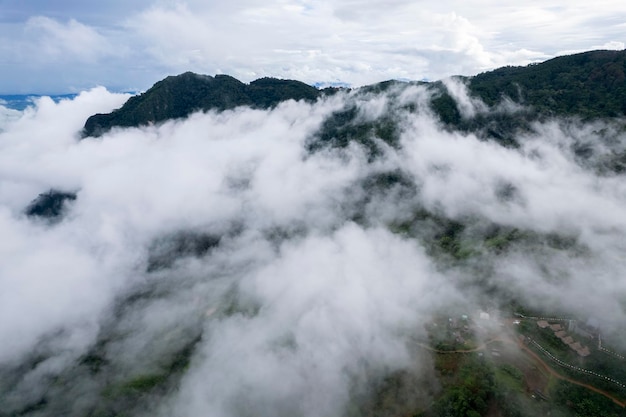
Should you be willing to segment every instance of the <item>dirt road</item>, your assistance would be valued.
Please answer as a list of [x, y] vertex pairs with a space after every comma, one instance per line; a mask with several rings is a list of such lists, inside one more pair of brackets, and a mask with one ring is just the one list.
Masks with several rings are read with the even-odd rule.
[[607, 392], [597, 388], [591, 385], [584, 383], [563, 375], [554, 370], [551, 366], [544, 361], [539, 355], [530, 349], [525, 345], [521, 342], [517, 342], [518, 346], [526, 353], [531, 356], [548, 372], [553, 376], [557, 378], [568, 382], [577, 385], [584, 387], [590, 390], [602, 395], [611, 400], [616, 404], [625, 409], [626, 404]]

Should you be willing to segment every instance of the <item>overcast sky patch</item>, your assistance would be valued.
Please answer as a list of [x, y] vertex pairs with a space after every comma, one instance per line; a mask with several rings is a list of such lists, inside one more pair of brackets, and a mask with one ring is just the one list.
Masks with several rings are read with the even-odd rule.
[[6, 0], [1, 3], [4, 17], [0, 21], [1, 68], [0, 93], [74, 93], [100, 84], [115, 91], [145, 90], [162, 77], [190, 70], [204, 74], [227, 73], [247, 82], [263, 76], [298, 79], [308, 83], [342, 82], [357, 86], [389, 79], [434, 80], [453, 75], [471, 75], [505, 65], [523, 65], [565, 53], [601, 48], [623, 49], [626, 5], [618, 1], [582, 2], [545, 2], [445, 1], [426, 5], [405, 0], [389, 2], [352, 0], [348, 2], [289, 0], [231, 2], [171, 1], [107, 2], [96, 5], [67, 0], [50, 5], [41, 1], [22, 2]]

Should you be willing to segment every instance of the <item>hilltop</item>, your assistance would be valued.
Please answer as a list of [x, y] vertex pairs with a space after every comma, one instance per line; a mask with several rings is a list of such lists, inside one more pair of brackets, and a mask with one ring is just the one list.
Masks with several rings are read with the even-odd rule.
[[322, 93], [318, 89], [298, 81], [269, 78], [261, 78], [249, 84], [245, 84], [228, 75], [210, 76], [186, 72], [176, 76], [170, 76], [156, 83], [144, 93], [130, 98], [121, 108], [107, 114], [95, 114], [86, 121], [83, 131], [83, 136], [98, 136], [114, 127], [128, 127], [145, 125], [188, 116], [192, 112], [214, 110], [221, 111], [241, 106], [266, 109], [288, 99], [314, 101]]

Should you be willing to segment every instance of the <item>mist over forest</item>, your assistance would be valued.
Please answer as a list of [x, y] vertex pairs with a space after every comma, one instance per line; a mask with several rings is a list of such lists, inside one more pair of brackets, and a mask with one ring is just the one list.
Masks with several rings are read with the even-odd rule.
[[432, 354], [415, 343], [428, 338], [428, 324], [437, 316], [543, 314], [597, 322], [607, 343], [623, 351], [626, 320], [626, 190], [626, 131], [618, 100], [611, 117], [598, 117], [596, 110], [580, 115], [575, 106], [556, 114], [506, 94], [478, 97], [463, 78], [449, 78], [438, 84], [394, 82], [293, 100], [276, 100], [264, 108], [238, 105], [135, 126], [114, 125], [93, 136], [83, 134], [87, 118], [119, 109], [131, 96], [96, 88], [57, 102], [42, 96], [21, 113], [0, 106], [0, 346], [0, 416], [330, 416], [400, 415], [402, 410], [372, 402], [390, 375], [407, 374], [399, 404], [425, 413], [443, 391]]

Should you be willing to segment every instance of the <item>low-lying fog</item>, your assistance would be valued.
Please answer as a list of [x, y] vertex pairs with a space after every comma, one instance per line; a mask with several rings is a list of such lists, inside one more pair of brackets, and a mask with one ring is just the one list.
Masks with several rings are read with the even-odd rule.
[[[517, 148], [445, 128], [428, 109], [426, 87], [410, 86], [390, 94], [340, 93], [311, 104], [288, 101], [269, 111], [241, 108], [221, 113], [200, 113], [158, 126], [114, 130], [99, 138], [78, 139], [87, 116], [119, 107], [128, 97], [97, 88], [58, 104], [44, 97], [20, 114], [0, 109], [0, 415], [100, 415], [321, 416], [344, 415], [367, 391], [370, 383], [395, 370], [408, 369], [426, 382], [420, 388], [425, 398], [433, 393], [431, 359], [411, 347], [411, 341], [425, 334], [424, 324], [433, 314], [451, 309], [505, 309], [512, 300], [532, 308], [598, 320], [609, 339], [626, 323], [626, 198], [624, 174], [606, 167], [626, 150], [626, 136], [612, 125], [584, 124], [574, 120], [548, 121], [516, 135]], [[329, 116], [349, 105], [357, 105], [359, 123], [390, 117], [399, 125], [399, 143], [394, 148], [373, 137], [380, 151], [373, 159], [355, 139], [348, 147], [312, 146]], [[55, 219], [25, 214], [32, 201], [51, 190], [76, 194]], [[492, 111], [518, 112], [513, 106], [490, 109], [467, 96], [463, 86], [451, 81], [447, 84], [465, 117]], [[462, 224], [452, 250], [440, 242], [448, 224]], [[485, 239], [518, 233], [499, 250], [490, 248]], [[137, 400], [128, 391], [156, 386]]]

